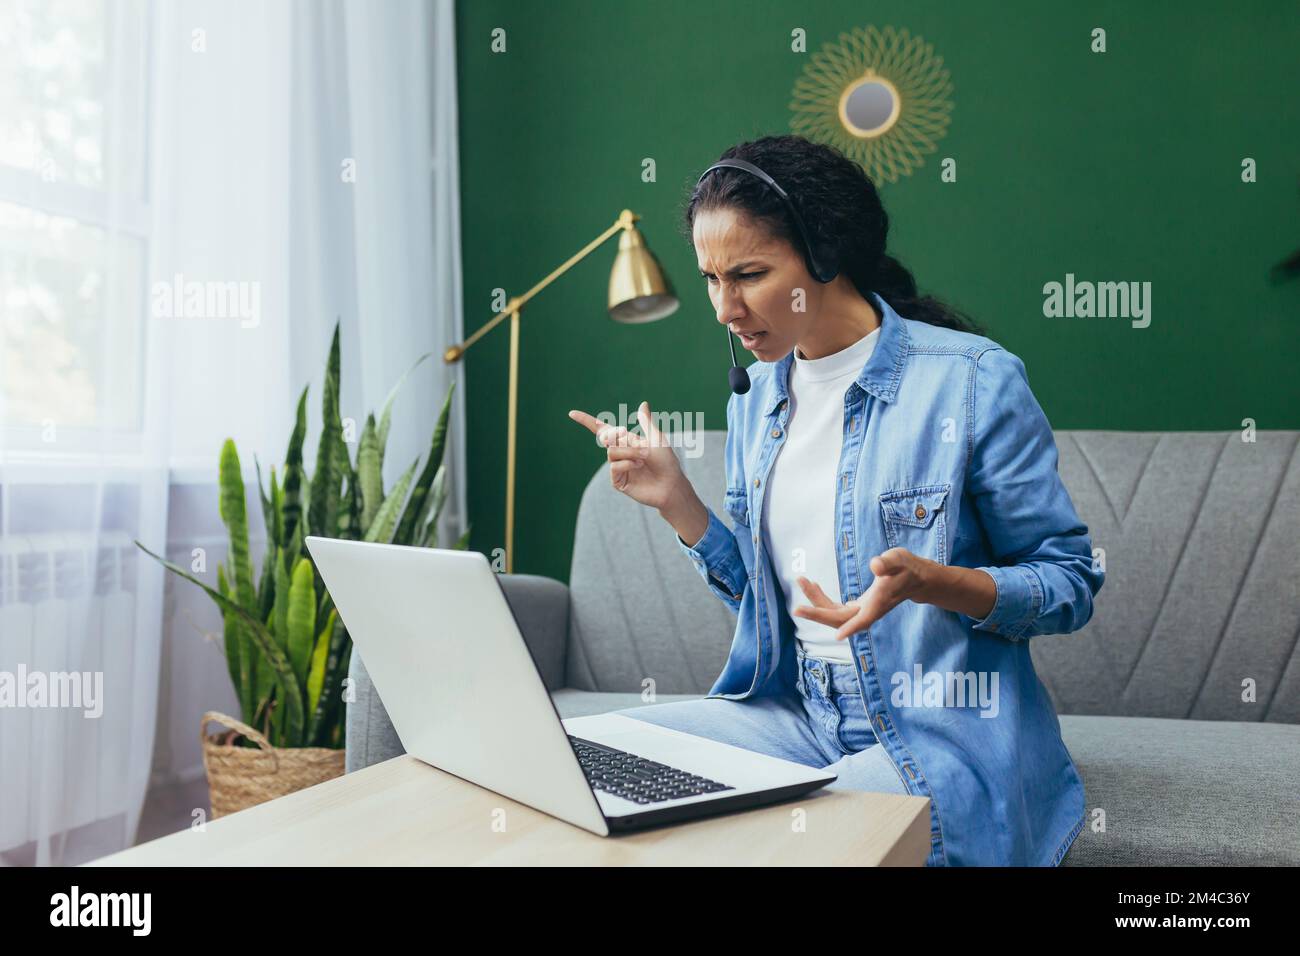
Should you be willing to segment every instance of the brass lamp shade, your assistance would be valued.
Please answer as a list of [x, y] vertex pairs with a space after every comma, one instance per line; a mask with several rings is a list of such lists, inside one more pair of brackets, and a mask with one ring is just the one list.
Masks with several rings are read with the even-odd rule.
[[641, 233], [630, 223], [620, 236], [619, 247], [610, 275], [608, 301], [608, 312], [615, 321], [629, 324], [651, 322], [670, 315], [678, 309], [679, 302], [669, 281], [655, 256], [646, 245]]

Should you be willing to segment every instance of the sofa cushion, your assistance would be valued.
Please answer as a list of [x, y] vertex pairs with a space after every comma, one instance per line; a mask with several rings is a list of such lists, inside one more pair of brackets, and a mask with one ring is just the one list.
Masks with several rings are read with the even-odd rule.
[[[1059, 718], [1064, 741], [1084, 781], [1087, 821], [1061, 865], [1300, 865], [1300, 799], [1295, 782], [1300, 779], [1300, 726], [1275, 723], [1064, 715]], [[1093, 831], [1098, 809], [1104, 811], [1105, 832]]]

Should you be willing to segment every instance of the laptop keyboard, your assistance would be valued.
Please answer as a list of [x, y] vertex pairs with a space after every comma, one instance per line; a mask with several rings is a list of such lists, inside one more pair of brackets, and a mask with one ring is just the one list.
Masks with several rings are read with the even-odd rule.
[[569, 740], [591, 787], [640, 804], [646, 804], [735, 789], [730, 786], [617, 749], [568, 735]]

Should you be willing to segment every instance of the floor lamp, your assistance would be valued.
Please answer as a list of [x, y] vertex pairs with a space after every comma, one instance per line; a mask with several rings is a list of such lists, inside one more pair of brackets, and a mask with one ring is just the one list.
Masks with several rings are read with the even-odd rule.
[[641, 218], [625, 208], [614, 224], [521, 296], [510, 299], [506, 307], [465, 341], [446, 349], [443, 360], [448, 364], [458, 361], [472, 345], [508, 316], [511, 322], [509, 364], [505, 541], [505, 573], [513, 573], [513, 548], [519, 329], [522, 308], [539, 292], [616, 233], [621, 233], [618, 249], [610, 275], [608, 295], [608, 312], [615, 321], [632, 324], [654, 321], [672, 314], [678, 308], [679, 302], [657, 259], [647, 246], [634, 223]]

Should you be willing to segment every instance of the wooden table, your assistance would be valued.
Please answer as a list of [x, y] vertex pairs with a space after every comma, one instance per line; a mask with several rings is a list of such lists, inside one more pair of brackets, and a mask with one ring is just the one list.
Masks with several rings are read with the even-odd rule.
[[91, 862], [91, 866], [215, 865], [809, 865], [923, 865], [930, 843], [929, 799], [923, 797], [821, 790], [785, 803], [649, 830], [602, 838], [430, 766], [410, 756], [404, 755], [208, 823], [203, 830], [191, 828]]

